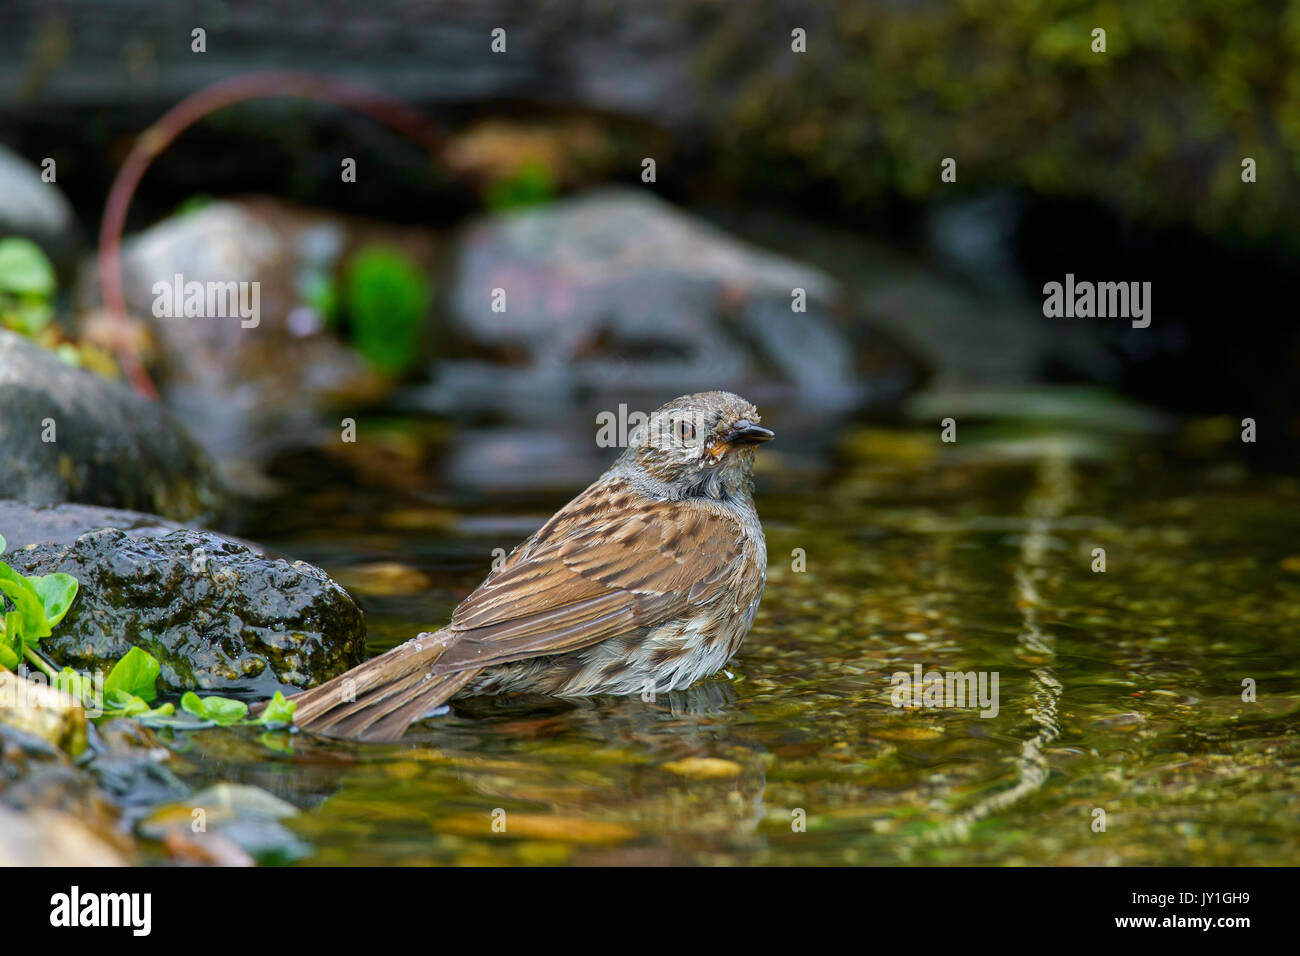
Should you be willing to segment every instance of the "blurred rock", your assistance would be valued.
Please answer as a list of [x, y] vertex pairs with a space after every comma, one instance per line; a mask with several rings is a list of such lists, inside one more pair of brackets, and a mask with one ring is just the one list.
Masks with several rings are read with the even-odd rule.
[[172, 762], [172, 754], [157, 738], [151, 729], [129, 718], [117, 717], [104, 720], [90, 735], [90, 748], [95, 756], [85, 765], [101, 793], [129, 814], [138, 814], [145, 808], [183, 797], [190, 790], [167, 765]]
[[75, 699], [54, 689], [47, 683], [28, 680], [0, 667], [0, 723], [40, 739], [72, 756], [80, 754], [86, 747], [86, 720], [84, 710]]
[[[120, 529], [131, 538], [155, 538], [186, 529], [186, 525], [143, 512], [76, 504], [43, 505], [35, 506], [16, 501], [0, 500], [0, 534], [4, 535], [9, 551], [35, 544], [51, 544], [70, 545], [87, 532], [108, 528]], [[260, 554], [270, 553], [260, 545], [238, 538], [228, 538]]]
[[[449, 305], [451, 326], [477, 360], [441, 363], [434, 386], [408, 398], [413, 405], [439, 410], [474, 408], [526, 408], [571, 403], [587, 392], [656, 394], [660, 401], [687, 392], [715, 388], [799, 397], [831, 411], [902, 393], [915, 378], [915, 366], [902, 350], [879, 341], [878, 363], [871, 378], [860, 375], [854, 348], [841, 329], [835, 313], [841, 286], [821, 270], [746, 244], [660, 200], [650, 192], [610, 188], [520, 212], [490, 217], [470, 225], [459, 239]], [[807, 312], [792, 311], [793, 290], [806, 290]], [[496, 289], [504, 290], [505, 309], [493, 311]]]
[[0, 144], [0, 238], [11, 235], [23, 236], [39, 244], [61, 272], [70, 270], [79, 242], [77, 225], [73, 209], [56, 184], [44, 182], [41, 177], [41, 170]]
[[73, 502], [142, 510], [182, 520], [211, 515], [221, 502], [218, 482], [205, 455], [164, 407], [141, 398], [121, 384], [63, 363], [52, 353], [11, 332], [0, 330], [0, 449], [0, 488], [5, 496], [38, 504]]
[[[388, 389], [385, 381], [369, 369], [361, 357], [326, 329], [326, 320], [313, 303], [330, 287], [337, 269], [355, 249], [375, 242], [399, 248], [423, 268], [431, 269], [436, 247], [428, 231], [384, 226], [311, 211], [270, 199], [212, 202], [162, 221], [124, 242], [122, 253], [123, 286], [128, 313], [150, 326], [158, 360], [154, 371], [167, 405], [184, 420], [222, 468], [223, 476], [242, 490], [258, 492], [257, 465], [280, 450], [315, 445], [324, 426], [322, 408], [377, 403]], [[258, 316], [247, 320], [240, 317], [155, 317], [155, 283], [165, 283], [168, 296], [178, 274], [184, 282], [257, 283]], [[92, 320], [99, 293], [93, 261], [83, 268], [79, 298], [84, 316]]]
[[115, 528], [86, 533], [70, 545], [41, 545], [5, 554], [5, 560], [22, 574], [70, 573], [80, 581], [79, 595], [61, 625], [41, 646], [56, 662], [83, 670], [107, 669], [136, 643], [154, 655], [161, 664], [160, 690], [246, 691], [264, 696], [320, 683], [363, 661], [366, 631], [361, 613], [348, 594], [319, 569], [305, 563], [269, 559], [231, 539], [209, 532], [185, 530], [154, 538], [135, 538]]
[[141, 512], [74, 504], [32, 506], [18, 501], [0, 500], [0, 533], [4, 536], [9, 550], [16, 550], [31, 544], [51, 543], [69, 545], [89, 531], [112, 527], [122, 530], [132, 537], [158, 537], [185, 528], [183, 524]]
[[[1041, 304], [1009, 292], [1016, 282], [1003, 248], [989, 244], [1005, 224], [999, 218], [1005, 207], [991, 201], [983, 205], [954, 204], [942, 228], [947, 268], [855, 232], [780, 213], [749, 211], [718, 213], [718, 219], [739, 235], [779, 251], [807, 256], [839, 281], [854, 310], [872, 326], [899, 340], [928, 369], [927, 387], [945, 389], [1006, 388], [1041, 381], [1048, 366], [1064, 368], [1085, 379], [1097, 373], [1106, 360], [1093, 324], [1049, 322], [1042, 315]], [[972, 280], [975, 272], [990, 272], [977, 283]]]
[[132, 862], [122, 850], [85, 823], [69, 813], [39, 809], [21, 814], [0, 805], [0, 867], [62, 866], [67, 867], [104, 867], [127, 866]]
[[[67, 753], [40, 737], [0, 721], [0, 865], [123, 865], [134, 858], [134, 841], [119, 828], [120, 812], [108, 796], [97, 788], [92, 775], [83, 768], [87, 754], [74, 762]], [[82, 719], [82, 729], [94, 739], [95, 731]]]
[[[279, 821], [299, 814], [296, 807], [257, 787], [239, 784], [222, 783], [193, 794], [177, 802], [158, 807], [137, 825], [137, 832], [143, 838], [163, 841], [173, 855], [229, 865], [249, 862], [253, 859], [266, 864], [284, 863], [309, 855], [312, 849]], [[195, 831], [195, 822], [202, 819], [203, 830]], [[241, 851], [251, 859], [245, 861], [237, 855]]]

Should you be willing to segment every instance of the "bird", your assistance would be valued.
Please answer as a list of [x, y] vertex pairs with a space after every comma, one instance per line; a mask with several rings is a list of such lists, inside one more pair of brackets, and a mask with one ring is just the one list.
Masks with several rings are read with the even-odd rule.
[[642, 418], [615, 463], [520, 544], [455, 608], [447, 625], [434, 633], [426, 632], [322, 684], [293, 696], [295, 726], [314, 734], [345, 739], [391, 741], [453, 698], [487, 694], [533, 693], [561, 697], [663, 693], [685, 687], [724, 668], [752, 626], [766, 580], [766, 541], [753, 499], [753, 464], [757, 446], [774, 438], [751, 403], [729, 391], [709, 391], [677, 397]]

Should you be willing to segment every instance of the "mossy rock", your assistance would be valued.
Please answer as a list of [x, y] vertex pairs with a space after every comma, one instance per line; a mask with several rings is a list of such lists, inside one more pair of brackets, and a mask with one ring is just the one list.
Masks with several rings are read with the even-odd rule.
[[22, 574], [70, 573], [80, 581], [80, 591], [68, 615], [41, 647], [59, 664], [90, 671], [106, 670], [133, 646], [143, 647], [161, 663], [160, 690], [240, 691], [264, 695], [318, 684], [362, 662], [366, 648], [363, 614], [346, 591], [321, 570], [303, 562], [269, 558], [240, 543], [211, 532], [184, 529], [156, 538], [135, 538], [118, 529], [108, 528], [83, 534], [71, 544], [42, 544], [7, 553], [4, 559]]

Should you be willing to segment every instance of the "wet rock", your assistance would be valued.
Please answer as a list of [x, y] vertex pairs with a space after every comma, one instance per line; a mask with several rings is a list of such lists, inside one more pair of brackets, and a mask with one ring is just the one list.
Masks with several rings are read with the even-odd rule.
[[78, 230], [73, 209], [56, 184], [42, 181], [40, 169], [0, 144], [0, 236], [19, 235], [36, 242], [57, 266], [70, 265], [78, 245]]
[[262, 695], [317, 684], [363, 661], [365, 625], [360, 611], [346, 592], [319, 569], [305, 563], [270, 559], [231, 539], [213, 533], [186, 529], [155, 538], [137, 538], [115, 528], [85, 534], [71, 544], [40, 545], [5, 554], [9, 564], [22, 574], [70, 573], [80, 581], [79, 595], [61, 625], [41, 645], [57, 663], [85, 670], [106, 669], [136, 644], [151, 652], [161, 663], [160, 690], [245, 691]]
[[[469, 227], [459, 241], [449, 307], [453, 330], [478, 358], [441, 364], [436, 383], [415, 401], [435, 409], [553, 405], [595, 391], [668, 395], [726, 386], [750, 396], [778, 391], [814, 400], [824, 408], [847, 407], [907, 386], [914, 366], [896, 349], [892, 375], [882, 371], [869, 382], [858, 374], [855, 351], [836, 319], [840, 285], [821, 270], [746, 244], [642, 191], [606, 189], [529, 210], [487, 218]], [[806, 293], [806, 312], [792, 311], [792, 294], [798, 288]]]
[[182, 520], [211, 515], [222, 501], [219, 485], [206, 456], [162, 406], [140, 398], [122, 384], [65, 364], [53, 354], [10, 332], [0, 330], [0, 449], [0, 487], [6, 497], [41, 504], [72, 502], [142, 510]]
[[[985, 246], [986, 236], [997, 233], [996, 213], [975, 209], [962, 216], [951, 210], [959, 224], [945, 227], [946, 233], [958, 233], [943, 240], [948, 267], [968, 273], [960, 279], [934, 263], [852, 231], [781, 213], [746, 211], [719, 216], [734, 233], [788, 254], [798, 254], [816, 262], [839, 281], [855, 312], [867, 318], [869, 325], [902, 344], [928, 371], [928, 386], [941, 389], [980, 389], [1019, 386], [1040, 381], [1047, 367], [1070, 369], [1072, 378], [1088, 379], [1105, 363], [1105, 353], [1088, 323], [1044, 323], [1040, 304], [1010, 294], [1005, 287], [1015, 284], [1015, 276], [997, 270], [998, 249]], [[984, 226], [973, 223], [981, 214], [996, 218]], [[981, 272], [984, 281], [974, 285], [968, 276]]]
[[150, 729], [129, 718], [110, 718], [90, 732], [90, 748], [95, 756], [85, 765], [99, 789], [128, 814], [137, 814], [146, 808], [184, 797], [189, 789], [170, 768], [172, 754], [156, 737]]
[[[258, 464], [280, 449], [312, 446], [319, 436], [322, 407], [376, 402], [388, 387], [353, 350], [328, 331], [320, 302], [339, 267], [356, 248], [373, 243], [399, 247], [422, 267], [431, 267], [436, 248], [428, 231], [382, 226], [308, 210], [266, 198], [217, 202], [165, 219], [123, 243], [122, 257], [123, 287], [127, 310], [150, 328], [158, 358], [153, 371], [168, 406], [190, 425], [206, 449], [222, 464], [226, 478], [254, 489]], [[156, 317], [154, 307], [160, 293], [170, 295], [178, 274], [184, 283], [247, 283], [249, 316]], [[93, 261], [84, 266], [79, 298], [87, 317], [99, 297]], [[257, 285], [256, 314], [251, 313], [253, 282]], [[155, 290], [156, 283], [165, 283], [166, 294]]]

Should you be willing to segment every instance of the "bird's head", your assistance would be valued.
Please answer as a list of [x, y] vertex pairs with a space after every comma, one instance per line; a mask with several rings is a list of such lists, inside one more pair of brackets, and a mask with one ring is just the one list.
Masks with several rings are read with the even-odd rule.
[[680, 397], [658, 408], [633, 433], [623, 461], [655, 481], [668, 486], [674, 497], [704, 496], [721, 498], [749, 491], [755, 447], [774, 438], [773, 432], [759, 425], [760, 417], [755, 407], [739, 396], [729, 392], [709, 391]]

